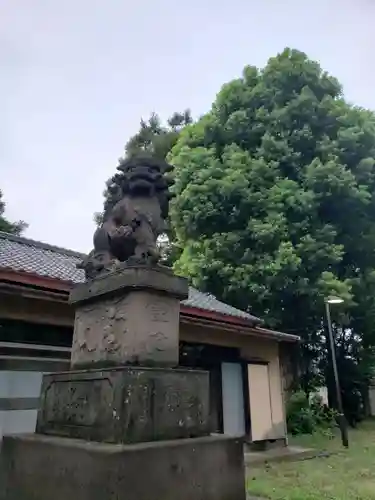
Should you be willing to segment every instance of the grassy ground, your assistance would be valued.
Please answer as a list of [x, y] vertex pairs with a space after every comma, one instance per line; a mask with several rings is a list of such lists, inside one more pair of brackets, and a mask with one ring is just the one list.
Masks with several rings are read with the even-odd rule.
[[276, 500], [316, 500], [320, 499], [359, 500], [375, 499], [375, 420], [363, 424], [356, 430], [352, 430], [349, 435], [349, 450], [343, 449], [339, 438], [329, 439], [323, 435], [307, 436], [297, 439], [292, 439], [291, 444], [337, 452], [327, 458], [317, 458], [299, 462], [281, 463], [248, 470], [247, 483], [249, 493]]

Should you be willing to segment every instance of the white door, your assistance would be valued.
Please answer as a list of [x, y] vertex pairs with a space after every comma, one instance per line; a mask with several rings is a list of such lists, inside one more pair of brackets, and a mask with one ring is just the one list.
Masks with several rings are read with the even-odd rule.
[[243, 385], [242, 368], [240, 363], [222, 363], [222, 388], [223, 414], [224, 434], [232, 436], [245, 436], [245, 421], [244, 404]]
[[273, 433], [271, 398], [269, 374], [269, 369], [267, 364], [248, 364], [249, 395], [251, 427], [251, 435], [252, 441], [257, 441], [261, 440], [272, 439]]

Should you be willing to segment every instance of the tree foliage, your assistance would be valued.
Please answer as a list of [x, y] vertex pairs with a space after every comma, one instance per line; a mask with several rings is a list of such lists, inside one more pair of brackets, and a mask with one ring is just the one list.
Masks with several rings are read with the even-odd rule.
[[17, 235], [19, 235], [27, 228], [27, 224], [23, 221], [14, 222], [10, 222], [4, 215], [5, 211], [5, 203], [3, 200], [3, 195], [0, 189], [0, 231]]
[[361, 356], [361, 348], [369, 352], [375, 344], [374, 326], [375, 320], [375, 120], [373, 112], [348, 104], [343, 97], [341, 84], [302, 52], [287, 49], [267, 62], [266, 68], [245, 67], [241, 77], [223, 85], [209, 112], [181, 132], [169, 158], [175, 166], [175, 199], [172, 209], [172, 219], [178, 244], [184, 250], [175, 264], [176, 270], [190, 278], [195, 285], [240, 308], [264, 317], [272, 327], [303, 336], [306, 371], [310, 369], [324, 345], [324, 297], [333, 293], [345, 299], [345, 307], [333, 310], [337, 333], [344, 322], [352, 338], [342, 340], [352, 346], [358, 341], [360, 346], [353, 355]]
[[327, 435], [333, 436], [332, 430], [337, 426], [336, 421], [336, 412], [325, 407], [321, 399], [318, 395], [310, 396], [303, 391], [299, 390], [291, 394], [286, 404], [286, 417], [288, 432], [293, 435], [306, 434], [312, 434], [315, 432], [322, 431]]
[[167, 125], [163, 125], [160, 118], [156, 113], [152, 113], [150, 117], [147, 121], [141, 119], [139, 131], [127, 141], [125, 148], [125, 156], [129, 156], [136, 153], [145, 152], [149, 153], [161, 159], [165, 159], [168, 154], [177, 141], [181, 128], [193, 122], [190, 111], [188, 109], [182, 112], [174, 112], [167, 121]]

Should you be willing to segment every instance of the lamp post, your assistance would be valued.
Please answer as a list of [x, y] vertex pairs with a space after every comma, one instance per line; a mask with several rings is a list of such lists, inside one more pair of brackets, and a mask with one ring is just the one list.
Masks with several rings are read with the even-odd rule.
[[330, 297], [325, 300], [326, 315], [327, 317], [328, 333], [333, 371], [336, 394], [337, 407], [338, 413], [338, 422], [340, 429], [342, 442], [343, 446], [347, 448], [349, 446], [348, 439], [348, 433], [347, 424], [343, 409], [342, 399], [337, 367], [336, 352], [334, 339], [333, 334], [331, 317], [330, 310], [330, 304], [339, 304], [343, 302], [343, 299], [336, 297]]

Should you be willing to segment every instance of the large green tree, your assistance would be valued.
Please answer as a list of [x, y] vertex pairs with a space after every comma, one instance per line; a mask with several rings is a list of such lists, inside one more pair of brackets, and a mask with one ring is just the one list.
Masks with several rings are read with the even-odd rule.
[[334, 316], [337, 326], [345, 320], [345, 329], [369, 351], [375, 343], [373, 328], [375, 321], [375, 121], [374, 113], [346, 103], [339, 82], [323, 71], [319, 65], [297, 50], [286, 49], [268, 62], [263, 70], [250, 66], [244, 68], [242, 77], [225, 84], [216, 97], [209, 112], [183, 130], [169, 158], [175, 166], [175, 199], [172, 211], [172, 219], [178, 243], [184, 249], [174, 267], [189, 277], [195, 285], [238, 307], [266, 318], [270, 326], [301, 335], [305, 342], [304, 358], [310, 371], [322, 346], [323, 334], [324, 297], [332, 293], [345, 299], [345, 316]]
[[11, 222], [6, 218], [4, 214], [5, 210], [5, 203], [3, 199], [3, 195], [0, 189], [0, 231], [18, 235], [20, 235], [28, 225], [23, 221]]

